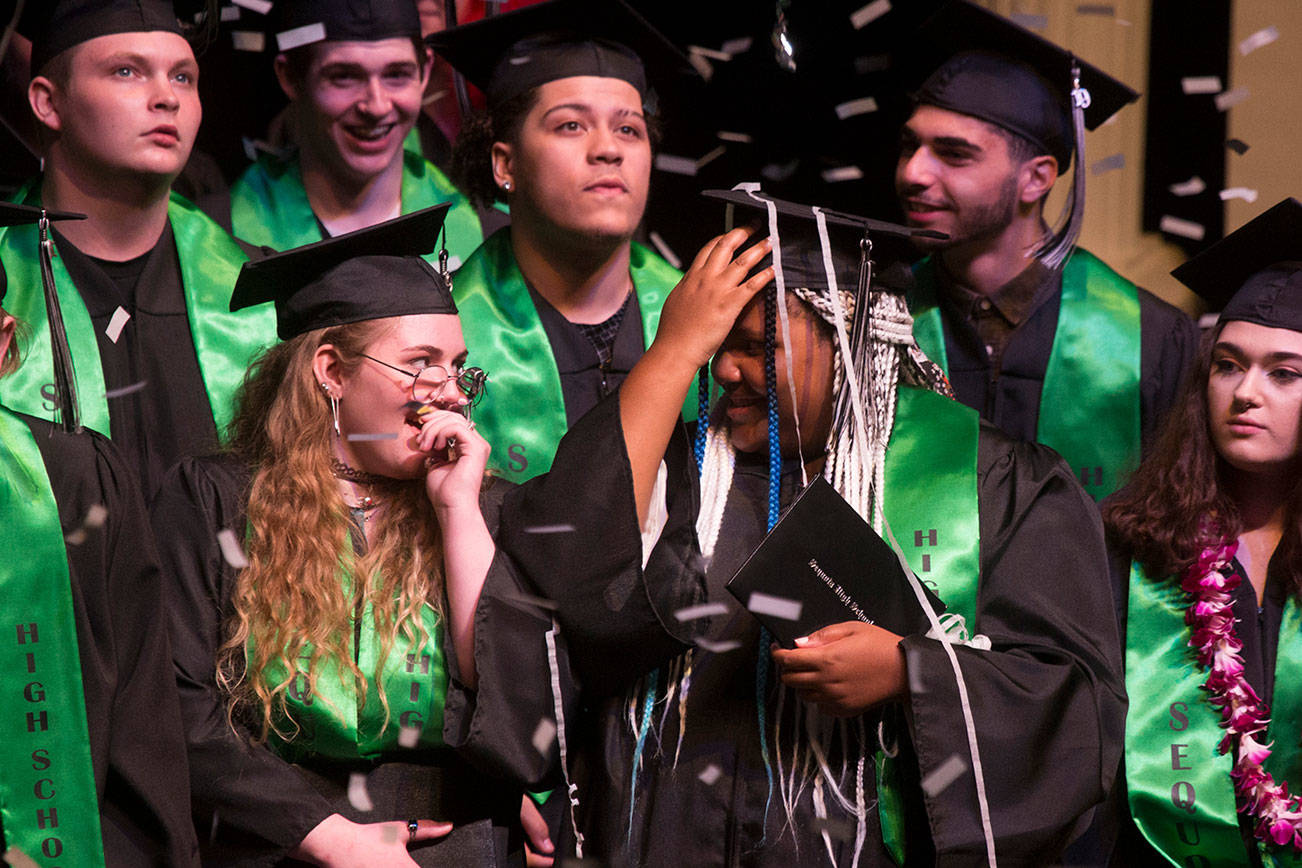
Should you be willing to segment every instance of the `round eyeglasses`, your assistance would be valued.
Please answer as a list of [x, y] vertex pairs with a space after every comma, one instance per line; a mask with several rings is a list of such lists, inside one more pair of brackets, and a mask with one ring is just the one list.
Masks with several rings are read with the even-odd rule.
[[362, 352], [362, 356], [382, 366], [412, 378], [410, 390], [412, 399], [421, 404], [433, 403], [444, 391], [449, 381], [455, 381], [458, 391], [468, 399], [471, 405], [477, 404], [484, 392], [488, 374], [478, 367], [464, 368], [458, 366], [450, 371], [447, 367], [437, 364], [429, 365], [417, 371], [411, 371], [391, 364]]

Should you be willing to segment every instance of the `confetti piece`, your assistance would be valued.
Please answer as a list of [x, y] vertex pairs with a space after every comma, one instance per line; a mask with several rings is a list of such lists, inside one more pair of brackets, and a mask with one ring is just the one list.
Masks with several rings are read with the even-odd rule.
[[718, 766], [714, 764], [710, 764], [698, 775], [698, 779], [707, 786], [711, 786], [718, 781], [722, 773]]
[[697, 162], [690, 158], [681, 156], [661, 153], [655, 156], [654, 167], [658, 170], [679, 175], [694, 176], [697, 172]]
[[574, 525], [569, 524], [558, 524], [554, 525], [537, 525], [524, 528], [524, 532], [535, 534], [546, 534], [571, 533], [575, 531]]
[[419, 743], [421, 732], [420, 727], [409, 726], [405, 726], [400, 728], [397, 740], [400, 747], [411, 749], [416, 748]]
[[265, 48], [265, 34], [254, 31], [236, 31], [231, 31], [232, 44], [235, 50], [259, 53], [263, 52]]
[[750, 37], [740, 37], [725, 41], [721, 47], [721, 51], [732, 57], [742, 54], [750, 50], [754, 40]]
[[757, 592], [753, 592], [750, 596], [746, 607], [753, 613], [767, 615], [781, 619], [795, 621], [799, 619], [802, 608], [802, 602]]
[[271, 11], [273, 4], [270, 0], [230, 0], [236, 6], [242, 7], [258, 14], [265, 15]]
[[724, 131], [718, 131], [716, 134], [720, 140], [725, 141], [739, 143], [753, 143], [753, 138], [750, 134]]
[[1220, 76], [1191, 76], [1180, 79], [1183, 93], [1187, 95], [1200, 94], [1216, 94], [1223, 90], [1222, 82]]
[[83, 522], [84, 526], [88, 528], [102, 528], [106, 522], [108, 516], [108, 512], [105, 506], [101, 504], [93, 504], [88, 510]]
[[719, 157], [726, 153], [726, 149], [722, 144], [708, 152], [696, 161], [696, 166], [698, 170]]
[[710, 81], [713, 75], [713, 67], [709, 60], [698, 54], [689, 52], [688, 57], [688, 61], [692, 65], [705, 81]]
[[242, 569], [248, 566], [248, 560], [234, 532], [230, 529], [223, 529], [218, 532], [217, 537], [222, 554], [227, 564], [236, 569]]
[[1250, 95], [1249, 89], [1245, 87], [1238, 87], [1231, 90], [1218, 94], [1214, 99], [1214, 103], [1219, 111], [1225, 111], [1234, 106], [1246, 100]]
[[1201, 315], [1198, 321], [1198, 327], [1203, 330], [1211, 328], [1215, 326], [1219, 320], [1219, 312], [1209, 312]]
[[1159, 225], [1160, 230], [1169, 234], [1181, 236], [1194, 240], [1201, 240], [1205, 234], [1205, 227], [1201, 224], [1169, 215], [1164, 215], [1161, 219]]
[[237, 21], [240, 17], [240, 9], [235, 6], [225, 6], [220, 9], [220, 22], [226, 22]]
[[520, 603], [530, 607], [550, 611], [555, 611], [559, 609], [559, 605], [554, 601], [538, 596], [522, 592], [512, 592], [503, 595], [502, 598], [505, 602], [512, 603]]
[[1091, 166], [1091, 172], [1095, 175], [1101, 174], [1110, 171], [1124, 168], [1125, 164], [1125, 155], [1122, 153], [1117, 153], [1101, 159], [1095, 162]]
[[315, 23], [295, 28], [278, 33], [276, 37], [279, 52], [285, 52], [297, 47], [326, 40], [326, 32], [324, 23], [320, 22]]
[[1277, 28], [1272, 25], [1254, 33], [1240, 41], [1238, 48], [1241, 55], [1245, 56], [1258, 49], [1274, 42], [1280, 37]]
[[368, 792], [366, 775], [359, 772], [350, 773], [347, 789], [347, 797], [349, 802], [355, 810], [362, 812], [370, 812], [374, 810], [374, 805]]
[[741, 647], [741, 641], [729, 640], [715, 641], [703, 638], [698, 638], [695, 643], [701, 648], [712, 653], [720, 654], [729, 652], [737, 649]]
[[209, 842], [211, 846], [217, 842], [217, 835], [220, 823], [219, 818], [219, 814], [217, 811], [213, 811], [210, 827], [210, 833]]
[[1115, 16], [1115, 6], [1108, 4], [1082, 4], [1077, 6], [1077, 14], [1082, 15], [1087, 15], [1111, 17]]
[[687, 49], [690, 54], [695, 54], [713, 60], [725, 62], [732, 60], [732, 55], [725, 51], [710, 49], [702, 46], [694, 45], [688, 45]]
[[968, 764], [959, 754], [952, 754], [919, 782], [921, 787], [928, 796], [934, 797], [944, 790], [968, 770]]
[[1200, 176], [1194, 176], [1186, 181], [1170, 185], [1168, 189], [1174, 195], [1180, 197], [1185, 197], [1200, 194], [1206, 189], [1206, 184]]
[[449, 95], [449, 89], [441, 89], [424, 96], [421, 101], [422, 107], [430, 105], [443, 99]]
[[682, 266], [681, 260], [658, 233], [654, 231], [650, 231], [647, 236], [660, 255], [673, 267], [681, 270]]
[[10, 847], [4, 853], [4, 859], [11, 868], [40, 868], [37, 862], [17, 847]]
[[683, 622], [708, 617], [726, 615], [728, 611], [727, 606], [722, 603], [707, 603], [683, 608], [675, 611], [675, 617], [679, 622]]
[[1244, 187], [1233, 187], [1221, 190], [1219, 194], [1221, 201], [1227, 201], [1233, 199], [1240, 199], [1250, 203], [1256, 202], [1259, 192], [1255, 189]]
[[843, 120], [853, 116], [875, 112], [879, 109], [874, 97], [869, 96], [840, 103], [835, 108], [838, 119]]
[[129, 395], [144, 389], [147, 385], [147, 381], [143, 380], [121, 388], [107, 391], [105, 394], [105, 399], [115, 399]]
[[546, 756], [555, 738], [557, 731], [556, 725], [550, 718], [544, 717], [539, 721], [531, 742], [540, 755]]
[[827, 183], [834, 183], [859, 179], [863, 177], [863, 171], [857, 166], [848, 166], [838, 167], [826, 170], [821, 173], [823, 180]]
[[120, 337], [122, 331], [131, 317], [129, 313], [122, 307], [118, 306], [113, 313], [105, 330], [105, 333], [112, 343], [116, 344]]
[[1047, 27], [1048, 21], [1047, 16], [1027, 13], [1014, 13], [1009, 16], [1014, 22], [1025, 28], [1033, 30], [1043, 30]]
[[346, 440], [351, 441], [374, 441], [393, 440], [397, 439], [399, 435], [395, 432], [387, 433], [352, 433], [346, 436]]
[[799, 160], [798, 158], [784, 164], [772, 163], [767, 165], [762, 168], [760, 174], [764, 179], [776, 182], [784, 181], [790, 178], [796, 171], [799, 165]]
[[850, 21], [854, 29], [858, 30], [889, 12], [891, 8], [890, 0], [874, 0], [850, 14]]
[[1238, 138], [1231, 138], [1226, 141], [1226, 147], [1232, 150], [1239, 155], [1243, 155], [1250, 149], [1250, 145]]

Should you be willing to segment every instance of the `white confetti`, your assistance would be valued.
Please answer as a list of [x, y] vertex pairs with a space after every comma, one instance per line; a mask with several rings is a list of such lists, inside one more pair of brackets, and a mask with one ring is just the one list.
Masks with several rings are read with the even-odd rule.
[[1199, 329], [1204, 330], [1209, 329], [1215, 326], [1219, 320], [1219, 312], [1209, 312], [1201, 315], [1198, 321], [1198, 325]]
[[1272, 25], [1254, 33], [1240, 41], [1238, 48], [1241, 55], [1245, 56], [1258, 49], [1274, 42], [1279, 38], [1279, 33], [1276, 27]]
[[1248, 88], [1244, 87], [1238, 87], [1219, 94], [1214, 97], [1214, 103], [1219, 111], [1225, 111], [1249, 98], [1250, 92]]
[[1110, 171], [1124, 168], [1125, 164], [1125, 155], [1122, 153], [1117, 153], [1101, 159], [1095, 162], [1091, 166], [1091, 172], [1095, 175], [1101, 174]]
[[302, 26], [281, 32], [276, 35], [277, 44], [279, 52], [285, 52], [298, 47], [326, 40], [326, 30], [323, 22], [316, 22], [311, 24]]
[[227, 564], [236, 569], [243, 569], [249, 565], [247, 558], [234, 532], [230, 529], [223, 529], [218, 532], [217, 537], [222, 554]]
[[710, 764], [698, 775], [698, 779], [707, 786], [711, 786], [718, 781], [722, 774], [718, 766], [714, 764]]
[[681, 260], [658, 233], [653, 230], [648, 233], [648, 238], [657, 251], [670, 265], [676, 269], [682, 269], [682, 262]]
[[761, 176], [767, 180], [778, 182], [787, 180], [795, 173], [799, 166], [799, 157], [787, 163], [774, 163], [768, 164], [761, 168]]
[[719, 157], [726, 153], [726, 149], [724, 145], [719, 145], [696, 160], [696, 166], [698, 170]]
[[1216, 94], [1223, 90], [1222, 82], [1220, 76], [1189, 76], [1181, 79], [1182, 90], [1186, 95], [1199, 94]]
[[709, 60], [700, 54], [688, 52], [688, 61], [696, 70], [705, 81], [710, 81], [713, 74], [713, 67]]
[[116, 344], [120, 337], [122, 331], [131, 317], [129, 313], [122, 307], [118, 306], [113, 313], [105, 330], [105, 333], [112, 343]]
[[707, 617], [727, 615], [728, 609], [724, 603], [707, 603], [687, 607], [676, 610], [674, 614], [678, 622], [683, 622]]
[[726, 653], [737, 649], [741, 647], [741, 641], [729, 640], [716, 641], [703, 638], [697, 638], [696, 645], [709, 652], [719, 654]]
[[101, 504], [93, 504], [88, 510], [83, 522], [84, 526], [90, 528], [99, 528], [104, 526], [108, 516], [108, 512], [105, 506]]
[[395, 432], [390, 432], [386, 433], [351, 433], [345, 437], [347, 441], [376, 441], [393, 440], [397, 439], [399, 435]]
[[860, 29], [889, 12], [891, 8], [890, 0], [874, 0], [850, 14], [850, 22], [855, 29]]
[[968, 765], [964, 759], [957, 754], [952, 754], [920, 781], [921, 788], [929, 797], [934, 797], [944, 790], [968, 770]]
[[118, 389], [105, 391], [105, 399], [113, 399], [126, 396], [142, 390], [147, 386], [147, 381], [143, 380]]
[[1089, 15], [1110, 17], [1115, 15], [1115, 6], [1108, 4], [1082, 4], [1077, 6], [1077, 14], [1082, 15]]
[[725, 51], [717, 50], [695, 45], [687, 45], [688, 54], [693, 54], [718, 61], [726, 62], [732, 60], [732, 55]]
[[740, 37], [725, 41], [721, 47], [721, 51], [733, 57], [746, 52], [751, 48], [753, 41], [751, 37]]
[[1205, 228], [1202, 224], [1165, 214], [1161, 219], [1159, 225], [1160, 230], [1169, 234], [1181, 236], [1194, 240], [1202, 240], [1205, 234]]
[[3, 858], [11, 868], [40, 868], [39, 864], [18, 847], [12, 846], [4, 851]]
[[235, 5], [247, 9], [258, 14], [265, 15], [271, 11], [273, 4], [270, 0], [230, 0]]
[[347, 797], [349, 802], [355, 810], [362, 812], [370, 812], [374, 810], [374, 805], [368, 792], [366, 775], [359, 772], [350, 773], [347, 789]]
[[747, 603], [747, 607], [751, 612], [781, 619], [794, 621], [799, 620], [802, 608], [802, 602], [758, 592], [752, 592]]
[[753, 138], [750, 134], [725, 131], [718, 131], [716, 135], [720, 140], [729, 142], [742, 143], [753, 143]]
[[1013, 13], [1008, 17], [1019, 25], [1030, 30], [1043, 30], [1047, 27], [1048, 21], [1047, 16], [1027, 13]]
[[404, 726], [400, 728], [397, 740], [400, 747], [411, 749], [416, 748], [419, 743], [421, 732], [421, 728], [412, 726]]
[[1168, 189], [1174, 195], [1180, 197], [1185, 197], [1200, 194], [1206, 189], [1206, 184], [1200, 176], [1194, 176], [1186, 181], [1170, 185]]
[[574, 526], [569, 524], [558, 524], [554, 525], [537, 525], [524, 528], [524, 532], [535, 534], [545, 534], [568, 533], [574, 532]]
[[236, 31], [231, 31], [232, 44], [235, 50], [259, 53], [263, 52], [265, 48], [265, 34], [255, 31]]
[[240, 9], [235, 6], [225, 6], [220, 9], [220, 16], [219, 20], [222, 22], [230, 22], [239, 20], [240, 16]]
[[875, 98], [870, 96], [843, 102], [834, 107], [838, 119], [843, 120], [858, 115], [876, 112], [878, 108]]
[[695, 176], [697, 172], [697, 160], [682, 156], [662, 153], [655, 156], [654, 167], [658, 170], [670, 173], [691, 176]]
[[555, 738], [557, 731], [556, 725], [551, 718], [543, 717], [539, 722], [531, 742], [540, 755], [546, 756]]
[[445, 88], [433, 92], [423, 97], [421, 101], [422, 107], [430, 105], [443, 99], [449, 95], [450, 91]]
[[1259, 193], [1256, 189], [1244, 187], [1232, 187], [1221, 190], [1219, 194], [1221, 201], [1227, 201], [1233, 199], [1240, 199], [1250, 203], [1256, 202]]
[[851, 165], [847, 166], [837, 167], [825, 170], [820, 174], [826, 183], [833, 183], [859, 179], [863, 177], [863, 171], [857, 166]]
[[532, 607], [549, 611], [555, 611], [559, 609], [559, 605], [554, 601], [538, 596], [521, 592], [512, 592], [503, 595], [502, 599], [506, 602], [511, 603], [521, 603], [528, 607]]

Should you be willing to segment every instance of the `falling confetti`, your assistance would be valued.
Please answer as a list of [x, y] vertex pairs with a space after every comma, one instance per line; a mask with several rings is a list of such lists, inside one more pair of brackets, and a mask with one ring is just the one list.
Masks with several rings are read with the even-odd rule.
[[1092, 174], [1097, 175], [1110, 171], [1124, 168], [1125, 164], [1125, 155], [1122, 153], [1117, 153], [1096, 161], [1091, 166], [1091, 170]]
[[920, 786], [928, 796], [933, 797], [943, 791], [968, 770], [968, 764], [959, 754], [952, 754], [919, 782]]
[[1219, 111], [1225, 111], [1249, 98], [1250, 92], [1248, 88], [1244, 87], [1238, 87], [1231, 90], [1218, 94], [1214, 99], [1214, 103]]
[[229, 566], [236, 569], [242, 569], [250, 565], [241, 546], [233, 530], [223, 529], [218, 532], [217, 537], [223, 557]]
[[1186, 95], [1203, 94], [1216, 94], [1223, 90], [1222, 82], [1220, 76], [1190, 76], [1181, 79], [1182, 90]]
[[1024, 13], [1014, 13], [1009, 16], [1014, 22], [1027, 29], [1043, 31], [1047, 26], [1048, 22], [1047, 16], [1043, 15]]
[[663, 153], [655, 155], [654, 166], [657, 170], [673, 174], [693, 176], [697, 173], [697, 160], [682, 156]]
[[265, 47], [265, 36], [262, 32], [250, 31], [230, 31], [234, 50], [261, 53]]
[[277, 34], [277, 47], [280, 52], [285, 52], [301, 46], [326, 40], [325, 25], [321, 22], [316, 22], [311, 24], [291, 29]]
[[726, 615], [728, 611], [727, 606], [722, 603], [707, 603], [679, 609], [675, 611], [675, 617], [679, 622], [683, 622], [708, 617]]
[[844, 102], [835, 106], [835, 111], [838, 119], [843, 120], [858, 115], [876, 112], [879, 108], [875, 98], [869, 96]]
[[747, 609], [758, 615], [767, 615], [771, 617], [794, 621], [799, 620], [802, 609], [802, 602], [757, 592], [752, 592], [747, 603]]
[[823, 180], [828, 183], [833, 183], [859, 179], [863, 177], [863, 171], [857, 166], [848, 166], [838, 167], [826, 170], [821, 173]]
[[242, 7], [258, 14], [265, 15], [271, 11], [273, 4], [270, 0], [230, 0], [236, 6]]
[[556, 723], [550, 718], [544, 717], [539, 721], [531, 742], [540, 755], [546, 756], [548, 753], [557, 733]]
[[359, 812], [370, 812], [374, 810], [374, 805], [368, 792], [366, 774], [359, 772], [350, 773], [347, 789], [347, 797], [351, 806]]
[[736, 132], [722, 131], [716, 133], [718, 139], [729, 142], [740, 143], [753, 143], [753, 137], [749, 134]]
[[1245, 56], [1258, 49], [1274, 42], [1279, 38], [1279, 33], [1276, 27], [1269, 26], [1254, 33], [1240, 41], [1238, 48], [1241, 55]]
[[1245, 187], [1233, 187], [1221, 190], [1219, 194], [1221, 201], [1227, 201], [1233, 199], [1240, 199], [1247, 202], [1252, 203], [1256, 201], [1258, 197], [1258, 190]]
[[143, 380], [118, 389], [110, 390], [105, 393], [105, 398], [110, 400], [126, 396], [142, 390], [146, 387], [147, 381]]
[[113, 313], [105, 330], [105, 333], [112, 343], [116, 344], [120, 337], [122, 331], [130, 318], [130, 314], [122, 307], [118, 306]]
[[1160, 230], [1167, 233], [1200, 241], [1205, 235], [1205, 228], [1202, 224], [1165, 214], [1161, 219], [1159, 225]]
[[703, 638], [696, 639], [696, 645], [705, 650], [712, 653], [719, 654], [725, 653], [736, 650], [741, 647], [741, 641], [727, 640], [716, 641]]
[[1206, 183], [1198, 176], [1194, 176], [1186, 181], [1170, 185], [1168, 189], [1174, 195], [1180, 197], [1185, 197], [1199, 194], [1206, 189]]
[[718, 781], [722, 773], [718, 766], [714, 764], [710, 764], [698, 775], [698, 779], [707, 786], [711, 786]]
[[421, 732], [420, 727], [408, 726], [404, 726], [400, 728], [397, 740], [400, 747], [410, 749], [414, 749], [419, 743]]
[[874, 0], [856, 11], [850, 15], [850, 21], [855, 30], [860, 29], [889, 12], [891, 8], [890, 0]]
[[654, 231], [650, 231], [648, 237], [652, 244], [660, 255], [675, 269], [681, 269], [682, 265], [681, 260], [658, 233]]
[[558, 524], [554, 525], [537, 525], [524, 528], [524, 532], [534, 534], [548, 534], [571, 533], [575, 530], [574, 526], [569, 524]]

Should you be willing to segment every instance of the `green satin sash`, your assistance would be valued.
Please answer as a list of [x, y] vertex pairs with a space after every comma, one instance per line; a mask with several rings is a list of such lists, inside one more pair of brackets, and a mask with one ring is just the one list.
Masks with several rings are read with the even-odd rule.
[[[1175, 866], [1237, 866], [1245, 863], [1232, 778], [1232, 756], [1216, 751], [1224, 732], [1219, 726], [1220, 713], [1211, 706], [1202, 688], [1208, 673], [1198, 665], [1184, 618], [1190, 599], [1174, 577], [1151, 580], [1137, 563], [1131, 566], [1126, 637], [1126, 689], [1131, 701], [1125, 728], [1125, 762], [1128, 805], [1135, 824], [1147, 840]], [[1302, 711], [1302, 693], [1293, 677], [1302, 665], [1302, 617], [1295, 597], [1289, 596], [1281, 626], [1275, 673], [1275, 701], [1270, 714], [1281, 728], [1270, 727], [1264, 741], [1275, 740], [1265, 767], [1277, 784], [1287, 780], [1295, 790], [1301, 779], [1297, 729]], [[1297, 861], [1290, 852], [1262, 847], [1265, 864], [1290, 864]]]
[[[946, 603], [947, 611], [964, 616], [970, 634], [976, 633], [976, 605], [980, 571], [980, 532], [977, 469], [979, 417], [975, 411], [947, 397], [913, 387], [899, 386], [894, 428], [886, 452], [884, 513], [913, 571]], [[877, 761], [878, 810], [885, 846], [897, 864], [905, 863], [905, 837], [896, 763], [879, 754]]]
[[[275, 315], [269, 304], [231, 313], [228, 299], [246, 255], [227, 233], [181, 196], [172, 193], [168, 213], [177, 249], [190, 329], [201, 374], [218, 434], [222, 436], [232, 417], [234, 396], [254, 355], [275, 341]], [[53, 359], [39, 267], [37, 229], [33, 226], [15, 226], [0, 230], [0, 258], [7, 272], [10, 290], [5, 298], [5, 308], [28, 327], [28, 340], [23, 340], [24, 364], [0, 383], [0, 400], [17, 411], [53, 421], [57, 416], [53, 395]], [[94, 325], [56, 247], [52, 266], [74, 367], [83, 425], [111, 437], [108, 404]], [[39, 206], [39, 190], [34, 187], [17, 201]]]
[[3, 849], [17, 848], [43, 866], [104, 866], [96, 787], [91, 756], [73, 599], [64, 538], [46, 468], [31, 431], [14, 413], [0, 407], [0, 546], [6, 554], [0, 561], [0, 599], [4, 600], [6, 619], [0, 642], [0, 688], [3, 692], [0, 739], [0, 823], [4, 831]]
[[[299, 161], [296, 155], [285, 161], [265, 154], [241, 175], [231, 189], [232, 222], [235, 236], [251, 243], [268, 246], [281, 251], [322, 240], [321, 231], [304, 189]], [[478, 216], [468, 200], [439, 169], [420, 155], [404, 149], [401, 189], [401, 213], [406, 214], [447, 202], [452, 202], [445, 221], [446, 245], [450, 255], [450, 268], [454, 270], [459, 262], [464, 262], [482, 241], [482, 232]], [[425, 258], [437, 266], [436, 252]]]
[[[1088, 252], [1078, 247], [1064, 265], [1059, 316], [1042, 389], [1036, 439], [1063, 455], [1090, 496], [1099, 501], [1123, 485], [1139, 461], [1141, 436], [1139, 390], [1141, 371], [1140, 313], [1137, 288]], [[929, 257], [915, 267], [914, 334], [921, 349], [948, 372], [944, 327], [937, 299], [936, 261]]]
[[[459, 310], [471, 364], [484, 368], [489, 374], [486, 398], [475, 412], [476, 429], [493, 446], [489, 466], [498, 475], [518, 483], [548, 471], [560, 440], [568, 428], [561, 382], [552, 348], [512, 251], [509, 226], [491, 235], [455, 275], [453, 295]], [[656, 333], [664, 300], [683, 275], [642, 245], [631, 244], [630, 271], [642, 317], [644, 346], [649, 346]], [[685, 401], [684, 418], [695, 419], [696, 397], [693, 392]]]
[[[363, 705], [349, 675], [343, 685], [337, 660], [325, 659], [317, 663], [318, 674], [314, 693], [308, 689], [307, 669], [312, 649], [306, 648], [294, 681], [286, 695], [287, 708], [292, 719], [284, 731], [297, 734], [287, 741], [275, 737], [269, 740], [276, 752], [289, 761], [298, 762], [313, 756], [338, 760], [373, 759], [400, 749], [431, 749], [443, 747], [443, 719], [448, 677], [439, 640], [439, 617], [428, 604], [422, 607], [421, 622], [428, 638], [420, 648], [399, 635], [384, 660], [381, 680], [389, 706], [388, 725], [374, 678], [381, 651], [372, 608], [368, 603], [362, 614], [356, 661], [367, 682], [367, 694]], [[286, 676], [282, 667], [272, 664], [265, 669], [268, 683], [278, 683]], [[400, 745], [399, 736], [404, 728], [418, 728], [419, 736], [414, 744]], [[343, 569], [345, 592], [351, 594], [351, 576]]]

